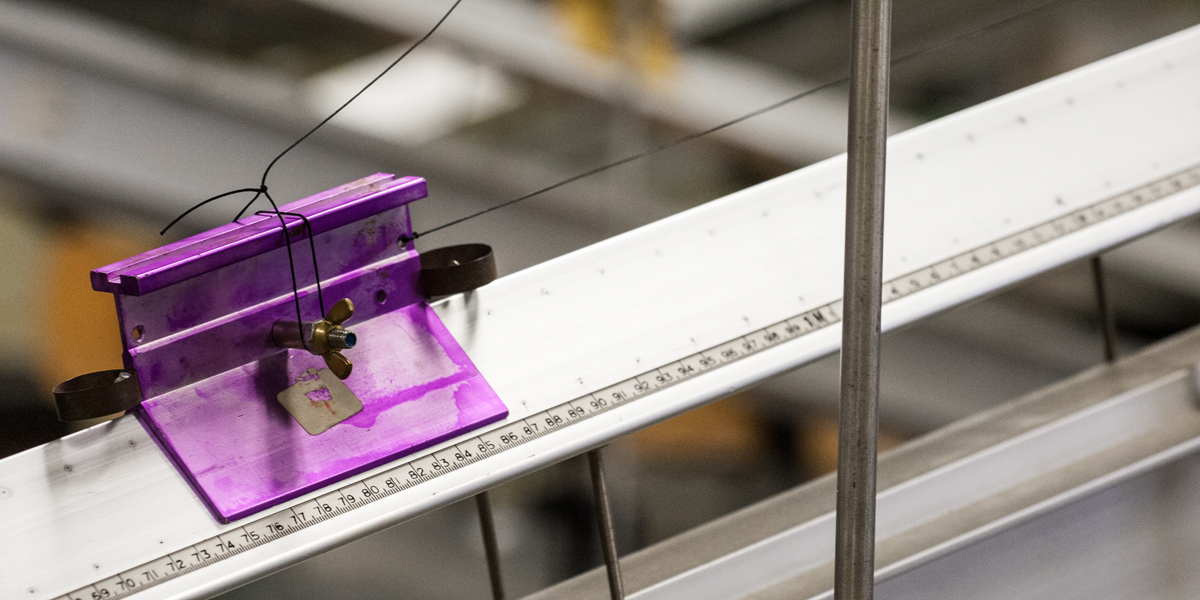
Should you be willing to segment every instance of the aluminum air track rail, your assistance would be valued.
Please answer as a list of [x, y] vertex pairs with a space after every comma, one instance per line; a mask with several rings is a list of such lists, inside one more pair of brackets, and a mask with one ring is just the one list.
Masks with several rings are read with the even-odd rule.
[[[1200, 328], [1194, 328], [1112, 364], [1103, 364], [1049, 387], [955, 423], [880, 456], [876, 536], [875, 598], [975, 599], [1195, 598], [1199, 596], [1200, 522], [1200, 392]], [[622, 569], [629, 600], [832, 600], [834, 596], [835, 472], [622, 558]], [[602, 567], [539, 592], [525, 599], [604, 598], [607, 590]]]
[[[93, 591], [145, 599], [206, 597], [716, 399], [836, 350], [839, 338], [845, 158], [834, 158], [499, 280], [466, 298], [456, 297], [438, 307], [448, 326], [511, 409], [509, 422], [388, 466], [296, 501], [290, 508], [226, 526], [216, 523], [133, 417], [125, 417], [0, 461], [1, 597], [26, 598], [92, 597]], [[896, 136], [890, 141], [883, 328], [892, 329], [1200, 212], [1200, 28], [1193, 28]], [[225, 557], [197, 551], [224, 540], [237, 544]], [[310, 519], [325, 504], [334, 514]], [[482, 446], [467, 460], [456, 456]]]

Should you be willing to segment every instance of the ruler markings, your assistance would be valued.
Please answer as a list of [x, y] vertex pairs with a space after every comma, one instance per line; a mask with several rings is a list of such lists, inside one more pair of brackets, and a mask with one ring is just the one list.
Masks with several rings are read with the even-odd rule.
[[[823, 305], [557, 405], [501, 426], [295, 505], [69, 593], [57, 600], [115, 600], [124, 598], [413, 487], [616, 408], [668, 387], [841, 321], [841, 299]], [[1200, 164], [1122, 194], [1105, 199], [921, 269], [897, 277], [882, 284], [884, 304], [1041, 245], [1200, 184]]]

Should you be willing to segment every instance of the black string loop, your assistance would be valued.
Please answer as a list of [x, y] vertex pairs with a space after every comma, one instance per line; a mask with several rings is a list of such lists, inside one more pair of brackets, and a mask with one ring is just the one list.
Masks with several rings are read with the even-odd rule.
[[255, 192], [256, 194], [252, 200], [255, 200], [266, 191], [265, 185], [255, 188], [246, 188], [238, 189], [222, 193], [204, 200], [192, 206], [172, 221], [160, 231], [160, 235], [164, 235], [171, 228], [192, 212], [209, 203], [222, 198], [242, 193]]
[[[302, 346], [311, 353], [316, 353], [308, 346], [303, 333], [303, 326], [304, 322], [302, 318], [299, 297], [299, 291], [292, 250], [290, 237], [284, 217], [284, 213], [280, 212], [276, 203], [266, 191], [261, 194], [266, 197], [274, 211], [262, 211], [277, 216], [282, 227], [288, 258], [293, 290], [293, 296], [298, 326], [300, 327], [300, 338]], [[314, 271], [316, 267], [315, 254], [314, 248]], [[310, 228], [310, 241], [312, 236]], [[318, 290], [319, 288], [319, 277], [318, 279]], [[325, 310], [322, 305], [322, 312]]]
[[[298, 323], [303, 326], [301, 315], [298, 285], [290, 238], [284, 216], [293, 216], [301, 218], [308, 229], [322, 319], [325, 315], [325, 310], [315, 248], [314, 232], [307, 217], [298, 213], [282, 213], [268, 191], [267, 180], [271, 170], [282, 158], [326, 124], [364, 93], [436, 32], [460, 4], [463, 0], [456, 0], [427, 33], [412, 44], [398, 57], [345, 102], [272, 159], [263, 172], [258, 187], [236, 189], [212, 196], [190, 207], [160, 231], [161, 236], [191, 213], [201, 207], [219, 199], [245, 193], [255, 193], [234, 218], [232, 222], [238, 222], [242, 216], [259, 198], [264, 197], [270, 202], [273, 211], [260, 211], [254, 214], [275, 214], [279, 219], [284, 235], [292, 281], [293, 293]], [[305, 349], [311, 351], [304, 340], [304, 335], [300, 336]]]
[[[307, 229], [310, 242], [310, 248], [312, 255], [314, 275], [316, 282], [316, 288], [320, 310], [320, 314], [322, 318], [327, 314], [322, 292], [321, 279], [317, 262], [317, 257], [315, 247], [315, 233], [307, 216], [300, 213], [275, 211], [257, 211], [255, 215], [273, 215], [296, 217], [300, 218], [303, 222], [305, 230]], [[294, 289], [294, 293], [297, 305], [297, 316], [298, 322], [303, 323], [303, 321], [300, 317], [298, 291]], [[290, 241], [290, 236], [285, 224], [283, 227], [284, 234]]]

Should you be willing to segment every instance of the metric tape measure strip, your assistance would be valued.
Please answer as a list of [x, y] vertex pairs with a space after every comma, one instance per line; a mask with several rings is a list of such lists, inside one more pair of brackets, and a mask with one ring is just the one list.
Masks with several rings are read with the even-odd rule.
[[[126, 597], [399, 492], [612, 409], [697, 375], [841, 321], [841, 299], [808, 311], [516, 421], [304, 502], [77, 590], [57, 600], [114, 600]], [[1003, 259], [1200, 184], [1200, 164], [1131, 191], [1125, 192], [940, 262], [883, 283], [883, 302], [889, 302]]]

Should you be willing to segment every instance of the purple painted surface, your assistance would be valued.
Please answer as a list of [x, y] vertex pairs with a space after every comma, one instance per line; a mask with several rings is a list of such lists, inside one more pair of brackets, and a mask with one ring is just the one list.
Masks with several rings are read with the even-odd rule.
[[146, 401], [142, 407], [142, 420], [155, 433], [222, 521], [235, 520], [507, 416], [507, 410], [427, 304], [418, 303], [355, 325], [355, 330], [369, 347], [367, 352], [346, 351], [355, 363], [354, 374], [344, 383], [364, 403], [363, 411], [318, 436], [307, 434], [274, 397], [307, 375], [307, 370], [323, 368], [321, 358], [296, 350], [278, 354]]
[[[425, 195], [424, 180], [378, 174], [281, 207], [284, 211], [305, 213], [312, 223], [326, 309], [340, 298], [351, 298], [356, 314], [346, 325], [358, 334], [360, 345], [345, 352], [355, 365], [346, 385], [364, 405], [363, 411], [317, 436], [310, 436], [277, 401], [277, 394], [324, 365], [321, 358], [300, 350], [282, 350], [273, 344], [269, 333], [276, 320], [296, 320], [284, 233], [275, 217], [252, 217], [93, 271], [94, 288], [115, 293], [127, 367], [136, 369], [145, 399], [140, 413], [142, 421], [220, 521], [237, 519], [504, 417], [508, 411], [423, 299], [418, 280], [419, 259], [411, 244], [396, 241], [412, 232], [407, 204]], [[304, 321], [323, 317], [318, 303], [308, 236], [299, 219], [287, 218]]]
[[[140, 296], [185, 280], [284, 246], [284, 236], [277, 217], [272, 215], [250, 215], [241, 220], [111, 265], [92, 271], [93, 290]], [[316, 233], [322, 233], [426, 197], [426, 187], [423, 179], [414, 177], [394, 179], [377, 175], [307, 198], [281, 206], [280, 211], [300, 213], [306, 216]], [[302, 220], [295, 218], [285, 218], [291, 236], [307, 238]]]
[[[93, 271], [93, 280], [143, 281], [145, 277], [176, 283], [137, 296], [124, 293], [125, 283], [112, 284], [124, 344], [126, 368], [136, 369], [145, 397], [152, 397], [183, 385], [188, 385], [279, 351], [270, 342], [271, 325], [278, 319], [295, 320], [291, 274], [281, 227], [275, 217], [257, 217], [216, 229], [170, 245]], [[318, 235], [314, 238], [327, 308], [340, 297], [349, 297], [362, 312], [357, 321], [422, 300], [417, 281], [419, 262], [411, 247], [396, 243], [401, 235], [412, 235], [407, 204], [426, 192], [422, 178], [378, 175], [282, 206], [281, 210], [308, 215]], [[302, 320], [313, 321], [324, 315], [317, 301], [310, 241], [300, 219], [288, 218], [295, 271], [300, 288]], [[236, 257], [243, 258], [191, 276], [201, 266], [211, 267]], [[374, 300], [381, 291], [388, 298], [382, 306]], [[323, 231], [331, 223], [341, 226]]]
[[[150, 397], [205, 379], [233, 368], [281, 352], [270, 342], [272, 325], [278, 320], [296, 320], [286, 260], [283, 256], [283, 263], [261, 267], [267, 274], [253, 279], [254, 271], [245, 271], [247, 283], [242, 287], [223, 286], [227, 293], [262, 285], [262, 281], [272, 279], [270, 271], [275, 271], [277, 288], [273, 298], [245, 308], [231, 307], [225, 314], [213, 313], [210, 321], [181, 329], [178, 323], [185, 313], [212, 312], [208, 289], [191, 280], [142, 298], [118, 297], [124, 323], [131, 323], [131, 303], [148, 303], [135, 320], [146, 331], [143, 341], [128, 348], [129, 363], [136, 369], [144, 394]], [[418, 294], [419, 257], [416, 252], [406, 252], [336, 277], [325, 277], [322, 286], [327, 308], [340, 298], [350, 298], [355, 307], [355, 316], [347, 325], [354, 331], [356, 323], [423, 300]], [[313, 285], [300, 291], [302, 314], [307, 322], [322, 317]], [[169, 336], [150, 340], [151, 332], [159, 327], [171, 332]], [[155, 312], [159, 305], [170, 306], [167, 310]], [[240, 264], [226, 269], [240, 269]], [[377, 302], [381, 293], [384, 303]]]

